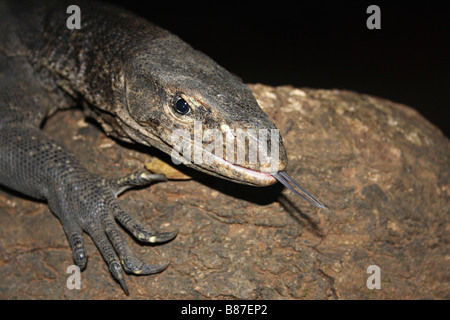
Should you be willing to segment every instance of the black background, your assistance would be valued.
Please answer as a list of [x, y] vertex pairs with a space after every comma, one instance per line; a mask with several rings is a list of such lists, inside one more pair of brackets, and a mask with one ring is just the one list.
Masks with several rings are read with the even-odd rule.
[[[250, 2], [212, 1], [207, 2], [185, 1], [110, 1], [132, 11], [179, 36], [195, 48], [205, 53], [231, 72], [237, 74], [247, 83], [262, 83], [270, 85], [290, 85], [302, 87], [351, 90], [381, 97], [413, 107], [441, 129], [449, 138], [450, 134], [449, 90], [450, 28], [449, 6], [446, 2], [432, 1], [269, 1]], [[381, 10], [381, 30], [369, 30], [366, 26], [367, 15], [366, 10], [370, 4], [377, 4]]]

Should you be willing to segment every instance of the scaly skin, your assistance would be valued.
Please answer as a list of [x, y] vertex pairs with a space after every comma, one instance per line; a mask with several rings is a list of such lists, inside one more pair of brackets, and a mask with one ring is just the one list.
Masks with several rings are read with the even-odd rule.
[[[0, 3], [0, 111], [0, 183], [32, 197], [46, 200], [51, 210], [60, 219], [72, 250], [75, 263], [83, 269], [88, 261], [82, 235], [83, 231], [92, 238], [103, 256], [113, 276], [128, 294], [123, 271], [138, 274], [150, 274], [163, 270], [168, 265], [147, 265], [134, 255], [127, 246], [116, 224], [115, 219], [126, 228], [140, 241], [154, 243], [169, 241], [176, 236], [176, 232], [160, 233], [152, 231], [121, 209], [117, 201], [117, 195], [128, 187], [147, 184], [165, 178], [141, 171], [121, 179], [105, 179], [88, 172], [69, 150], [54, 141], [40, 130], [41, 122], [55, 111], [81, 104], [87, 115], [96, 119], [108, 135], [129, 142], [135, 142], [155, 147], [169, 154], [174, 146], [171, 137], [175, 129], [183, 129], [193, 134], [195, 121], [200, 121], [204, 129], [217, 129], [224, 133], [234, 129], [276, 129], [273, 124], [259, 107], [249, 88], [240, 80], [169, 32], [119, 8], [103, 4], [55, 1], [44, 4], [37, 2], [12, 1], [8, 3]], [[236, 164], [217, 158], [214, 164], [187, 164], [195, 169], [236, 182], [262, 186], [276, 183], [275, 179], [260, 162]], [[66, 26], [68, 4], [78, 4], [81, 9], [81, 30], [69, 30]], [[280, 137], [279, 142], [279, 172], [286, 166], [286, 154]], [[173, 107], [182, 98], [189, 106], [189, 112], [180, 115]], [[257, 140], [256, 135], [248, 138]]]

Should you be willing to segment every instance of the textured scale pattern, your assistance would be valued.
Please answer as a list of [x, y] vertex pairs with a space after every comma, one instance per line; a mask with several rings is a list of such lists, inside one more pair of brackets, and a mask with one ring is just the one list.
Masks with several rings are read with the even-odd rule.
[[[122, 9], [110, 5], [88, 1], [75, 1], [82, 9], [81, 29], [69, 30], [66, 26], [66, 9], [72, 2], [63, 0], [35, 1], [0, 0], [0, 108], [0, 184], [35, 198], [46, 200], [51, 210], [60, 220], [72, 249], [74, 261], [81, 268], [86, 267], [87, 253], [83, 243], [83, 231], [92, 238], [109, 267], [112, 275], [128, 294], [123, 271], [136, 274], [150, 274], [163, 270], [168, 264], [147, 265], [133, 254], [125, 242], [117, 224], [122, 224], [138, 241], [153, 243], [169, 241], [176, 236], [176, 232], [159, 233], [154, 232], [121, 209], [117, 201], [118, 194], [130, 187], [147, 185], [166, 178], [142, 171], [117, 179], [108, 179], [89, 173], [71, 152], [40, 130], [43, 121], [58, 110], [78, 106], [82, 107], [86, 115], [97, 120], [107, 134], [124, 141], [155, 147], [170, 154], [174, 146], [172, 139], [174, 129], [183, 129], [192, 134], [195, 129], [195, 122], [201, 122], [204, 129], [216, 129], [226, 133], [236, 129], [251, 131], [277, 129], [261, 109], [248, 86], [208, 57], [190, 46], [174, 35]], [[223, 159], [217, 163], [189, 163], [190, 167], [231, 181], [258, 186], [265, 186], [277, 182], [269, 172], [260, 172], [263, 167], [261, 161], [236, 165]], [[189, 112], [179, 113], [173, 111], [174, 98], [181, 98], [189, 104]], [[278, 147], [280, 154], [278, 171], [284, 170], [288, 159], [280, 137]], [[247, 139], [259, 140], [253, 132]]]
[[[50, 94], [25, 57], [17, 54], [11, 56], [10, 51], [20, 52], [21, 47], [12, 48], [13, 43], [18, 43], [17, 39], [5, 39], [5, 33], [2, 33], [0, 45], [0, 183], [10, 188], [37, 199], [46, 199], [51, 210], [60, 220], [73, 253], [74, 262], [82, 269], [87, 265], [87, 254], [83, 241], [83, 232], [87, 233], [93, 240], [108, 265], [112, 275], [121, 285], [128, 295], [128, 290], [125, 283], [123, 269], [127, 272], [137, 274], [150, 274], [160, 272], [167, 267], [168, 263], [153, 265], [146, 264], [129, 249], [117, 225], [117, 221], [141, 242], [154, 243], [169, 241], [176, 236], [176, 232], [156, 233], [121, 209], [117, 201], [117, 196], [126, 189], [135, 186], [147, 185], [154, 181], [163, 181], [166, 177], [159, 175], [152, 175], [145, 171], [136, 172], [120, 179], [105, 179], [90, 173], [85, 169], [71, 152], [41, 131], [39, 127], [45, 116], [53, 111], [59, 103]], [[11, 30], [6, 23], [6, 17], [1, 30]], [[64, 95], [53, 91], [54, 97]], [[70, 100], [66, 96], [67, 107], [71, 105]], [[1, 3], [0, 9], [4, 9], [5, 3]], [[4, 15], [6, 10], [1, 10]]]

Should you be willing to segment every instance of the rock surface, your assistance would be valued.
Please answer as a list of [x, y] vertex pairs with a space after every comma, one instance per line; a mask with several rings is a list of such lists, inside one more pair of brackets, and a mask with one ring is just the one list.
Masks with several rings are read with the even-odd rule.
[[[332, 91], [251, 85], [260, 104], [282, 132], [289, 157], [288, 174], [329, 207], [329, 212], [312, 206], [278, 185], [262, 188], [238, 185], [189, 171], [195, 179], [155, 184], [148, 188], [129, 191], [120, 197], [124, 208], [154, 228], [165, 231], [179, 229], [178, 238], [166, 244], [155, 246], [139, 245], [127, 236], [130, 246], [146, 261], [156, 263], [171, 260], [169, 268], [156, 276], [127, 276], [130, 298], [177, 299], [450, 299], [449, 252], [450, 142], [440, 131], [412, 109], [386, 100], [346, 91]], [[85, 237], [89, 258], [87, 269], [81, 275], [81, 290], [68, 290], [66, 268], [73, 264], [69, 247], [59, 222], [50, 212], [45, 203], [36, 202], [4, 189], [0, 190], [0, 299], [54, 298], [79, 299], [127, 298], [111, 277], [104, 262], [90, 239]], [[45, 130], [72, 149], [92, 171], [107, 176], [117, 176], [134, 171], [154, 156], [168, 158], [153, 150], [120, 144], [106, 137], [97, 127], [84, 121], [80, 110], [72, 110], [58, 113], [46, 122]], [[370, 265], [377, 265], [381, 272], [381, 289], [367, 289], [367, 280], [372, 274], [366, 272]]]

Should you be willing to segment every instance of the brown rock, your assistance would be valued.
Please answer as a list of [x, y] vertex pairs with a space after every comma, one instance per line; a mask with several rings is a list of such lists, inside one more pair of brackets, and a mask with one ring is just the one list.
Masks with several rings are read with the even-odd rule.
[[[127, 280], [132, 298], [175, 299], [336, 299], [402, 299], [425, 298], [450, 299], [450, 290], [448, 274], [449, 250], [450, 142], [442, 133], [412, 109], [386, 100], [345, 91], [332, 91], [253, 85], [252, 89], [261, 105], [282, 132], [290, 161], [287, 172], [329, 207], [329, 211], [315, 208], [278, 185], [261, 189], [238, 185], [189, 171], [195, 180], [159, 183], [145, 189], [130, 191], [120, 197], [123, 207], [155, 228], [165, 231], [179, 229], [179, 236], [170, 243], [157, 246], [141, 246], [128, 237], [130, 246], [147, 261], [155, 263], [171, 260], [171, 266], [163, 273], [152, 276], [129, 276]], [[0, 195], [0, 298], [65, 298], [74, 299], [127, 298], [114, 282], [93, 243], [85, 236], [89, 257], [87, 269], [82, 272], [82, 290], [68, 290], [66, 268], [73, 263], [70, 250], [58, 220], [52, 216], [45, 204], [25, 199], [16, 193], [2, 189]], [[155, 155], [168, 159], [153, 150], [115, 143], [94, 126], [83, 124], [81, 111], [73, 110], [57, 114], [48, 121], [45, 130], [70, 147], [92, 171], [108, 176], [132, 172]], [[381, 271], [381, 289], [368, 289], [366, 285], [369, 265], [377, 265]]]

